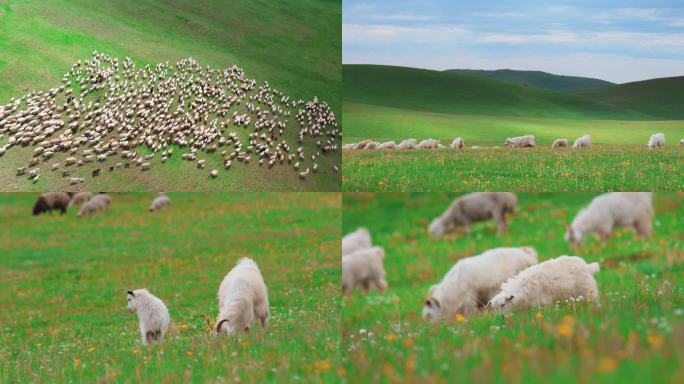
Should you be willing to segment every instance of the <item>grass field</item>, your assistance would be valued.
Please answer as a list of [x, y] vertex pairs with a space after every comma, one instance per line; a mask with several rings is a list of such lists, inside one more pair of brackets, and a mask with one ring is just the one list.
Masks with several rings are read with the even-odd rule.
[[[261, 83], [265, 81], [291, 98], [308, 100], [316, 96], [328, 102], [338, 117], [341, 111], [341, 2], [326, 0], [281, 1], [213, 0], [199, 2], [188, 0], [99, 1], [75, 0], [36, 1], [0, 0], [0, 105], [34, 90], [43, 90], [60, 84], [61, 77], [76, 62], [90, 57], [94, 50], [121, 58], [129, 56], [139, 65], [153, 64], [166, 61], [173, 63], [191, 56], [203, 64], [223, 69], [235, 63], [244, 69], [247, 75]], [[299, 181], [295, 172], [272, 172], [250, 166], [242, 171], [234, 170], [212, 182], [202, 172], [187, 172], [182, 164], [169, 164], [145, 175], [130, 173], [87, 181], [83, 188], [90, 190], [121, 190], [250, 191], [339, 190], [340, 176], [332, 171], [332, 164], [339, 166], [340, 155], [327, 155], [320, 165], [322, 173], [304, 182]], [[3, 158], [2, 191], [42, 191], [62, 187], [50, 177], [35, 184], [5, 174], [7, 169], [15, 169], [21, 164], [17, 158]]]
[[[455, 194], [390, 194], [366, 193], [343, 195], [343, 233], [349, 233], [361, 225], [370, 229], [374, 244], [384, 247], [389, 289], [383, 293], [373, 292], [365, 296], [358, 290], [344, 299], [342, 305], [343, 363], [349, 382], [435, 382], [560, 383], [591, 382], [611, 383], [642, 382], [676, 383], [684, 380], [684, 231], [682, 194], [655, 194], [654, 238], [642, 242], [629, 231], [619, 230], [607, 244], [593, 239], [575, 251], [563, 240], [565, 226], [594, 195], [585, 193], [521, 194], [518, 213], [512, 218], [510, 233], [497, 238], [494, 222], [476, 224], [470, 237], [460, 236], [437, 240], [428, 238], [426, 228], [430, 221], [447, 207]], [[601, 296], [600, 307], [582, 303], [561, 303], [556, 307], [518, 312], [508, 318], [487, 313], [436, 325], [426, 324], [421, 318], [422, 304], [431, 285], [439, 282], [456, 260], [497, 246], [535, 246], [542, 260], [568, 253], [578, 255], [591, 262], [599, 261], [602, 269], [596, 276]]]
[[[344, 143], [353, 143], [366, 139], [382, 142], [434, 138], [447, 145], [456, 137], [463, 137], [467, 148], [474, 145], [484, 147], [502, 146], [507, 137], [535, 134], [538, 149], [531, 151], [485, 150], [455, 154], [450, 152], [406, 153], [343, 153], [343, 191], [400, 191], [513, 190], [553, 191], [572, 190], [682, 190], [684, 180], [678, 171], [683, 166], [681, 149], [677, 144], [684, 136], [684, 116], [678, 102], [682, 96], [684, 77], [609, 86], [581, 93], [557, 92], [521, 86], [464, 74], [372, 65], [345, 65], [343, 92]], [[566, 138], [572, 141], [584, 134], [590, 134], [597, 147], [580, 153], [554, 152], [547, 149], [556, 138]], [[668, 147], [666, 151], [648, 152], [646, 146], [650, 136], [658, 131], [666, 135]]]
[[[146, 211], [152, 194], [114, 194], [111, 210], [98, 217], [78, 219], [73, 208], [64, 217], [57, 214], [35, 217], [30, 214], [36, 194], [0, 194], [0, 203], [0, 321], [0, 382], [298, 382], [331, 382], [338, 378], [339, 355], [340, 195], [318, 193], [252, 194], [171, 194], [172, 206], [167, 210], [151, 214]], [[218, 340], [211, 336], [202, 315], [217, 316], [216, 293], [222, 278], [241, 256], [249, 256], [257, 260], [269, 290], [271, 321], [265, 332], [259, 325], [248, 335]], [[137, 316], [126, 311], [126, 290], [145, 287], [165, 301], [172, 317], [172, 330], [162, 345], [146, 348], [141, 345]]]

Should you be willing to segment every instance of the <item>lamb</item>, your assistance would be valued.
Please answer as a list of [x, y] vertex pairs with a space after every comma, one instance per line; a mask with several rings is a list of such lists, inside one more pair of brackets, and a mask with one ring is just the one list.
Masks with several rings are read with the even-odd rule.
[[455, 230], [457, 226], [462, 226], [467, 234], [470, 234], [470, 223], [492, 219], [497, 222], [497, 233], [500, 235], [508, 231], [508, 226], [505, 217], [506, 213], [515, 213], [517, 198], [515, 194], [508, 192], [477, 192], [465, 195], [455, 200], [445, 212], [430, 223], [428, 230], [431, 235], [436, 237], [440, 237]]
[[241, 258], [234, 267], [224, 278], [218, 290], [219, 312], [215, 330], [217, 335], [224, 335], [229, 336], [242, 331], [249, 331], [255, 321], [259, 320], [263, 328], [267, 328], [269, 316], [269, 305], [267, 288], [257, 265], [251, 258]]
[[342, 283], [343, 293], [347, 294], [353, 290], [356, 286], [361, 286], [366, 293], [372, 288], [382, 292], [387, 289], [386, 273], [383, 264], [383, 260], [385, 253], [382, 247], [373, 247], [358, 250], [349, 254], [343, 255], [342, 260]]
[[418, 149], [438, 149], [440, 144], [437, 140], [431, 139], [426, 139], [417, 144], [415, 148]]
[[648, 147], [652, 149], [665, 146], [665, 135], [662, 133], [656, 133], [651, 136], [648, 143]]
[[401, 141], [397, 147], [397, 149], [403, 150], [408, 149], [416, 149], [417, 144], [417, 140], [412, 138]]
[[137, 312], [142, 338], [142, 343], [147, 346], [153, 343], [161, 343], [168, 330], [170, 319], [169, 313], [167, 308], [163, 301], [149, 292], [148, 290], [143, 288], [132, 291], [127, 290], [128, 309], [130, 313]]
[[652, 204], [652, 192], [615, 192], [596, 196], [587, 207], [581, 210], [572, 222], [565, 235], [565, 240], [576, 246], [583, 244], [586, 237], [590, 234], [597, 234], [602, 241], [607, 241], [616, 227], [633, 227], [641, 238], [650, 238], [652, 227], [652, 221], [654, 212]]
[[350, 254], [358, 250], [372, 247], [371, 236], [369, 232], [366, 228], [358, 228], [357, 230], [349, 234], [345, 235], [342, 239], [342, 255]]
[[488, 306], [501, 314], [510, 314], [512, 311], [529, 307], [543, 307], [555, 304], [556, 302], [573, 298], [585, 298], [593, 302], [599, 302], [599, 294], [596, 282], [593, 275], [600, 271], [600, 265], [596, 262], [588, 264], [581, 258], [576, 256], [561, 256], [530, 267], [504, 282], [501, 286], [501, 291], [489, 301]]
[[392, 150], [396, 149], [396, 143], [393, 141], [389, 141], [381, 144], [376, 148], [379, 150]]
[[48, 212], [52, 213], [51, 212], [56, 209], [60, 210], [60, 214], [65, 214], [71, 197], [65, 192], [47, 192], [40, 195], [35, 203], [33, 207], [33, 215], [37, 215]]
[[458, 137], [454, 139], [450, 145], [450, 148], [455, 149], [463, 149], [464, 147], [464, 142], [463, 138], [459, 137]]
[[567, 147], [569, 146], [569, 142], [567, 139], [563, 138], [559, 138], [554, 141], [551, 147], [552, 148], [560, 148]]
[[526, 135], [511, 138], [510, 137], [505, 141], [505, 145], [510, 147], [519, 148], [531, 147], [535, 147], [535, 137], [532, 135]]
[[166, 208], [170, 205], [171, 201], [169, 197], [165, 194], [161, 193], [154, 199], [149, 208], [149, 212], [152, 212]]
[[106, 204], [102, 201], [98, 199], [92, 198], [92, 199], [83, 204], [81, 208], [77, 214], [78, 217], [80, 217], [98, 214], [106, 209]]
[[464, 258], [458, 261], [449, 271], [440, 283], [431, 287], [423, 308], [423, 317], [434, 322], [454, 319], [456, 314], [467, 316], [480, 310], [500, 291], [501, 284], [521, 271], [533, 265], [538, 263], [537, 253], [533, 248], [527, 247], [517, 248], [499, 248], [491, 249], [479, 255]]
[[88, 201], [92, 198], [92, 193], [88, 192], [79, 192], [72, 196], [69, 202], [69, 207], [76, 206], [80, 205]]
[[584, 148], [591, 148], [592, 144], [592, 140], [590, 135], [586, 134], [576, 139], [573, 145], [574, 150], [575, 149]]

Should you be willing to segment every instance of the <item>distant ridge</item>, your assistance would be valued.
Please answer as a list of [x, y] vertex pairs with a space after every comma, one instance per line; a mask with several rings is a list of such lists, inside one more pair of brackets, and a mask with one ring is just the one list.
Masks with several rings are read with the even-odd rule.
[[627, 108], [616, 102], [605, 102], [600, 95], [588, 96], [574, 93], [553, 91], [531, 87], [526, 87], [497, 80], [459, 73], [380, 65], [343, 65], [343, 99], [345, 103], [368, 104], [410, 110], [454, 114], [544, 117], [563, 118], [635, 120], [661, 119], [660, 115], [652, 115], [637, 108]]
[[557, 75], [541, 71], [527, 71], [506, 69], [492, 70], [456, 69], [450, 69], [443, 72], [459, 73], [488, 78], [518, 85], [543, 89], [562, 92], [576, 92], [589, 90], [616, 84], [599, 79], [573, 76]]

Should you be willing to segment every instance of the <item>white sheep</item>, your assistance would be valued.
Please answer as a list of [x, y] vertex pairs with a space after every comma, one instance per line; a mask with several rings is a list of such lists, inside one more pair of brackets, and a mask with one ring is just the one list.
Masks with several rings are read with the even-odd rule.
[[681, 139], [679, 143], [680, 143], [680, 146], [684, 146], [684, 139]]
[[416, 149], [417, 144], [417, 140], [413, 138], [409, 139], [408, 139], [401, 141], [397, 147], [397, 149], [403, 150], [410, 149]]
[[152, 212], [166, 208], [170, 205], [171, 201], [169, 197], [166, 195], [162, 193], [155, 197], [149, 208], [149, 212]]
[[565, 235], [565, 240], [576, 246], [581, 245], [589, 234], [597, 234], [602, 241], [608, 240], [615, 228], [620, 227], [634, 228], [640, 237], [650, 237], [654, 210], [652, 204], [652, 192], [614, 192], [596, 196], [587, 207], [581, 210], [572, 222]]
[[366, 293], [372, 288], [376, 289], [381, 292], [387, 289], [386, 275], [383, 263], [383, 259], [385, 254], [383, 248], [379, 247], [373, 247], [358, 250], [352, 253], [348, 254], [342, 256], [342, 279], [343, 293], [348, 293], [353, 290], [356, 286], [361, 286]]
[[505, 145], [510, 147], [519, 148], [531, 147], [535, 147], [535, 136], [531, 135], [520, 136], [511, 138], [510, 137], [505, 141]]
[[110, 196], [104, 193], [94, 195], [90, 200], [94, 200], [102, 202], [106, 208], [111, 205], [112, 200]]
[[150, 293], [147, 289], [139, 289], [132, 291], [127, 291], [128, 307], [129, 313], [137, 312], [139, 320], [143, 344], [146, 346], [152, 343], [160, 343], [163, 339], [168, 330], [170, 319], [169, 313], [167, 308], [163, 301]]
[[497, 234], [507, 233], [508, 227], [505, 217], [506, 213], [515, 213], [517, 202], [517, 198], [515, 194], [508, 192], [475, 192], [458, 197], [447, 209], [444, 213], [433, 220], [428, 227], [428, 231], [432, 236], [439, 237], [455, 231], [456, 227], [462, 226], [468, 235], [470, 232], [470, 224], [475, 222], [493, 219], [497, 222]]
[[423, 140], [414, 147], [417, 149], [438, 149], [440, 144], [439, 141], [432, 139], [425, 139], [427, 140]]
[[92, 198], [92, 193], [88, 192], [79, 192], [72, 196], [69, 202], [69, 207], [76, 206], [77, 206], [84, 203], [88, 201]]
[[267, 328], [269, 316], [269, 305], [267, 288], [257, 265], [251, 258], [241, 258], [236, 265], [224, 278], [218, 290], [219, 313], [215, 330], [218, 335], [231, 335], [243, 331], [249, 331], [255, 321], [259, 320], [263, 328]]
[[560, 138], [553, 141], [551, 148], [557, 148], [568, 147], [569, 145], [569, 141], [566, 139], [564, 138]]
[[77, 214], [78, 217], [93, 215], [98, 214], [106, 209], [106, 205], [103, 201], [93, 198], [85, 203], [84, 203]]
[[592, 144], [592, 140], [590, 135], [586, 134], [576, 139], [573, 145], [574, 150], [575, 149], [584, 148], [591, 148]]
[[377, 149], [382, 150], [392, 150], [396, 149], [396, 145], [395, 141], [390, 141], [380, 144], [377, 148]]
[[464, 147], [464, 142], [463, 138], [459, 137], [458, 137], [454, 139], [450, 145], [450, 148], [455, 149], [463, 149]]
[[665, 146], [665, 135], [662, 133], [656, 133], [651, 136], [648, 142], [648, 147], [652, 149]]
[[555, 304], [557, 302], [573, 298], [582, 300], [583, 298], [593, 302], [598, 302], [599, 294], [596, 282], [593, 275], [600, 271], [599, 263], [587, 264], [582, 258], [575, 256], [561, 256], [529, 267], [503, 283], [500, 292], [490, 300], [487, 306], [500, 313], [508, 314], [515, 310], [531, 307], [543, 307]]
[[370, 232], [365, 228], [358, 228], [357, 230], [349, 234], [345, 235], [342, 239], [342, 255], [349, 254], [361, 249], [370, 248], [372, 245]]
[[453, 320], [456, 314], [467, 315], [474, 313], [482, 309], [500, 290], [501, 284], [521, 271], [538, 262], [537, 253], [533, 248], [527, 247], [517, 248], [495, 248], [476, 256], [467, 257], [460, 260], [451, 268], [440, 283], [431, 287], [423, 308], [423, 317], [432, 321], [444, 320], [448, 321]]

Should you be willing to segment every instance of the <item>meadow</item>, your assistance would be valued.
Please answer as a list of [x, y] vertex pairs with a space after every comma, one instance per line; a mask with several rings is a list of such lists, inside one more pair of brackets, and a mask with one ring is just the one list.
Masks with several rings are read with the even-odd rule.
[[[260, 84], [265, 81], [293, 99], [309, 100], [316, 96], [327, 102], [338, 116], [341, 112], [341, 2], [328, 0], [278, 1], [230, 1], [212, 0], [199, 2], [187, 0], [165, 1], [156, 0], [91, 2], [86, 0], [26, 1], [0, 0], [0, 106], [35, 90], [45, 90], [59, 85], [62, 77], [76, 61], [90, 58], [93, 51], [103, 52], [118, 58], [130, 57], [138, 66], [153, 65], [160, 62], [175, 62], [192, 56], [204, 65], [222, 69], [236, 64]], [[340, 175], [332, 171], [332, 165], [340, 165], [340, 154], [333, 154], [322, 159], [320, 175], [300, 182], [295, 172], [272, 171], [253, 165], [234, 170], [216, 180], [209, 180], [206, 173], [189, 171], [192, 165], [174, 161], [150, 173], [128, 172], [123, 175], [108, 175], [97, 180], [89, 178], [82, 187], [87, 190], [129, 191], [148, 190], [201, 191], [304, 191], [308, 190], [339, 191]], [[57, 175], [49, 175], [35, 184], [14, 176], [14, 170], [29, 158], [23, 153], [14, 153], [2, 160], [4, 165], [0, 171], [1, 191], [46, 191], [65, 187]]]
[[[155, 213], [146, 212], [153, 194], [114, 194], [111, 210], [99, 216], [77, 219], [75, 208], [64, 215], [30, 215], [36, 194], [0, 194], [0, 317], [0, 382], [298, 382], [328, 382], [337, 380], [339, 362], [340, 194], [261, 194], [171, 194], [171, 208]], [[271, 318], [268, 330], [257, 326], [251, 332], [234, 338], [214, 338], [203, 316], [215, 319], [217, 312], [216, 292], [223, 277], [243, 255], [257, 260], [269, 290]], [[137, 316], [126, 311], [126, 290], [145, 287], [167, 303], [173, 323], [163, 344], [147, 348], [141, 345]]]
[[[466, 74], [374, 65], [345, 65], [343, 91], [344, 145], [367, 139], [379, 142], [434, 138], [447, 145], [456, 137], [463, 137], [467, 149], [479, 145], [479, 152], [454, 153], [449, 151], [400, 153], [371, 151], [367, 153], [348, 151], [342, 154], [344, 191], [429, 191], [480, 190], [579, 191], [612, 190], [682, 190], [684, 180], [677, 170], [684, 166], [679, 142], [684, 136], [684, 116], [677, 100], [681, 99], [684, 77], [660, 79], [601, 87], [580, 92], [561, 92], [524, 86]], [[590, 134], [595, 147], [590, 150], [571, 154], [564, 151], [550, 151], [549, 147], [556, 138], [566, 138], [571, 142], [585, 134]], [[530, 151], [510, 151], [490, 148], [504, 145], [506, 138], [528, 134], [535, 135], [537, 149]], [[666, 151], [648, 151], [646, 147], [650, 135], [663, 132], [667, 139]]]
[[[443, 239], [430, 239], [426, 232], [431, 219], [442, 213], [456, 195], [443, 193], [355, 193], [343, 195], [343, 235], [363, 226], [370, 230], [374, 244], [384, 247], [386, 255], [384, 260], [389, 286], [384, 293], [372, 292], [365, 296], [359, 289], [342, 299], [342, 336], [343, 366], [349, 382], [435, 382], [557, 383], [594, 382], [609, 383], [642, 382], [676, 383], [684, 380], [684, 223], [680, 218], [684, 209], [682, 194], [656, 194], [653, 238], [641, 241], [630, 231], [619, 229], [606, 244], [592, 239], [579, 249], [572, 249], [563, 239], [565, 227], [595, 193], [557, 193], [519, 194], [518, 212], [511, 218], [509, 234], [497, 237], [494, 222], [476, 223], [469, 238], [460, 233]], [[430, 286], [437, 283], [458, 259], [501, 246], [533, 246], [542, 260], [565, 254], [579, 255], [589, 262], [599, 261], [602, 269], [596, 276], [601, 297], [600, 306], [584, 302], [564, 302], [548, 308], [520, 311], [507, 318], [490, 312], [467, 317], [457, 316], [449, 323], [429, 324], [421, 319], [422, 305]]]

